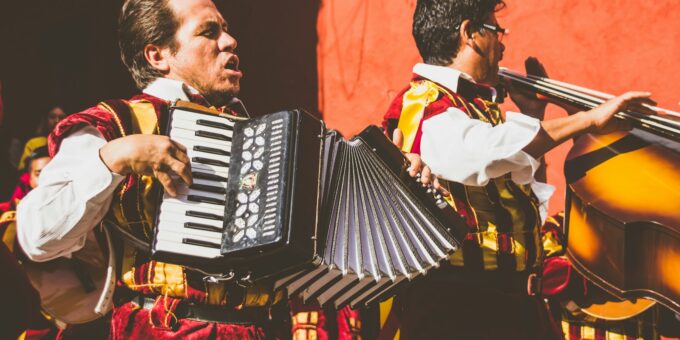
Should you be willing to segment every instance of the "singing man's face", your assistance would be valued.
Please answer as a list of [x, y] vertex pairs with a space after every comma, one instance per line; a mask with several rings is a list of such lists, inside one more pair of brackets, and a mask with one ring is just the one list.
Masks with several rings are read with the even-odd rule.
[[180, 80], [196, 89], [214, 105], [221, 106], [239, 93], [240, 87], [240, 80], [243, 75], [239, 68], [239, 60], [235, 52], [237, 42], [227, 31], [227, 24], [211, 0], [171, 0], [169, 3], [179, 23], [175, 38], [177, 49], [168, 59], [170, 69], [167, 77]]

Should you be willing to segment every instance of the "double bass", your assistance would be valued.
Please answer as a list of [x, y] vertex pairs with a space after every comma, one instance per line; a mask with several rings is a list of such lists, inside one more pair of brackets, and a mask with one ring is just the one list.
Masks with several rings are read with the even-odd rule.
[[[602, 318], [613, 320], [626, 318], [639, 314], [657, 302], [680, 315], [680, 170], [680, 113], [644, 104], [644, 109], [616, 113], [616, 118], [630, 121], [635, 128], [631, 131], [600, 135], [586, 134], [576, 138], [565, 163], [566, 188], [565, 231], [566, 254], [575, 269], [588, 280], [614, 297], [616, 301], [585, 307], [584, 312]], [[503, 68], [498, 74], [519, 90], [535, 94], [557, 104], [565, 104], [582, 109], [590, 109], [613, 97], [609, 94], [542, 77], [521, 74]], [[642, 113], [650, 110], [657, 114]]]

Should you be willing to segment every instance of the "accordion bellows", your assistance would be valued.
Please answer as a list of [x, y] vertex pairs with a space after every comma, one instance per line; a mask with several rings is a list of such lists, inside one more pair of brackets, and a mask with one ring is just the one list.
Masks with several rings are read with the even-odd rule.
[[[229, 146], [229, 172], [224, 199], [224, 222], [220, 237], [196, 239], [196, 233], [180, 239], [179, 244], [188, 240], [191, 246], [206, 244], [206, 257], [197, 250], [186, 256], [179, 245], [176, 253], [156, 250], [155, 255], [158, 259], [185, 265], [212, 274], [207, 279], [236, 280], [245, 285], [256, 280], [269, 280], [276, 289], [285, 289], [290, 296], [301, 294], [304, 300], [313, 300], [323, 305], [331, 304], [338, 308], [348, 304], [355, 307], [379, 301], [392, 295], [395, 289], [435, 268], [455, 250], [466, 231], [465, 222], [444, 202], [436, 199], [430, 190], [409, 176], [406, 170], [408, 163], [402, 153], [375, 127], [370, 127], [348, 142], [338, 132], [326, 130], [322, 122], [306, 113], [297, 110], [280, 112], [234, 123]], [[221, 255], [215, 253], [215, 244], [221, 244]]]

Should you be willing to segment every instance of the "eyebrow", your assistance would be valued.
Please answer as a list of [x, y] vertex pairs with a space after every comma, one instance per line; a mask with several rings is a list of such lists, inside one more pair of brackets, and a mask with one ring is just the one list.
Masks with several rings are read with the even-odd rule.
[[215, 27], [224, 29], [226, 31], [228, 27], [227, 23], [225, 22], [221, 23], [215, 20], [209, 20], [200, 24], [198, 28], [200, 32], [201, 31], [210, 28], [215, 28]]

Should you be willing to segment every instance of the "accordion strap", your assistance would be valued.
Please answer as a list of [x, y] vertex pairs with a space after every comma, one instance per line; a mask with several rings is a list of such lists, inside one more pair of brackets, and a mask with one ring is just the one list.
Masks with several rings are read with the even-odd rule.
[[107, 229], [113, 233], [121, 238], [136, 250], [146, 254], [150, 254], [150, 244], [142, 240], [141, 240], [122, 228], [118, 227], [117, 223], [107, 219], [102, 222], [106, 224], [111, 227]]

